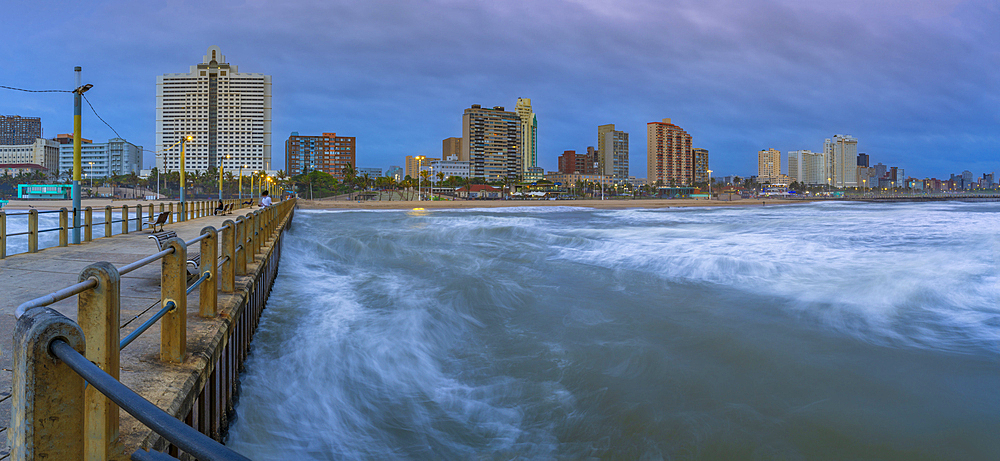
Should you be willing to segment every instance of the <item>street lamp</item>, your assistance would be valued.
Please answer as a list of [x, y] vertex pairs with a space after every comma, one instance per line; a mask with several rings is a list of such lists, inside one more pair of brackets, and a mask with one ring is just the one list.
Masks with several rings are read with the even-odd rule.
[[185, 146], [187, 142], [193, 140], [193, 136], [183, 136], [180, 143], [181, 147], [179, 164], [180, 163], [179, 177], [180, 199], [180, 204], [182, 212], [180, 215], [180, 221], [185, 221], [186, 219], [185, 181]]
[[425, 156], [416, 156], [415, 158], [418, 162], [418, 167], [416, 172], [418, 181], [417, 188], [417, 198], [420, 202], [421, 184], [421, 168], [422, 160], [426, 158]]
[[71, 194], [73, 210], [73, 221], [72, 244], [80, 244], [80, 232], [81, 226], [80, 217], [81, 207], [80, 182], [82, 174], [82, 140], [81, 136], [82, 126], [82, 95], [94, 86], [91, 84], [81, 85], [81, 74], [82, 68], [78, 66], [75, 69], [76, 89], [73, 90], [74, 98], [74, 130], [73, 153], [73, 178], [71, 188]]
[[714, 170], [707, 169], [708, 176], [709, 196], [709, 200], [711, 200], [712, 196], [712, 188], [711, 190], [712, 184], [711, 175], [713, 171]]

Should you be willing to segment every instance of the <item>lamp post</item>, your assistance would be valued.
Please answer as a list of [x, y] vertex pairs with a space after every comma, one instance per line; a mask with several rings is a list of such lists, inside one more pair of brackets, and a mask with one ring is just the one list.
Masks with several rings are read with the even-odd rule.
[[75, 66], [75, 77], [76, 87], [73, 91], [74, 97], [74, 107], [73, 178], [71, 188], [71, 194], [73, 210], [73, 223], [72, 244], [80, 244], [80, 213], [82, 208], [80, 190], [80, 182], [82, 174], [82, 162], [81, 158], [82, 144], [81, 132], [82, 128], [82, 94], [92, 88], [92, 84], [81, 85], [81, 67]]
[[181, 147], [179, 163], [180, 164], [179, 177], [180, 203], [183, 211], [180, 215], [180, 221], [186, 221], [186, 215], [185, 176], [185, 146], [187, 141], [193, 140], [193, 136], [183, 136], [181, 142], [180, 141]]
[[[220, 159], [219, 174], [219, 198], [220, 202], [222, 200], [223, 190], [223, 163]], [[226, 159], [229, 159], [229, 156], [227, 154]]]
[[421, 199], [420, 195], [421, 193], [421, 170], [422, 160], [426, 158], [425, 156], [416, 156], [415, 159], [418, 163], [418, 168], [416, 172], [418, 184], [417, 185], [417, 198], [419, 202]]
[[239, 191], [239, 199], [242, 200], [242, 169], [246, 166], [245, 164], [240, 166], [239, 173], [238, 187]]
[[709, 200], [711, 200], [712, 196], [712, 182], [711, 175], [713, 171], [714, 170], [707, 169], [708, 176], [709, 196]]
[[90, 181], [90, 188], [93, 189], [93, 162], [88, 162], [90, 167], [89, 177]]

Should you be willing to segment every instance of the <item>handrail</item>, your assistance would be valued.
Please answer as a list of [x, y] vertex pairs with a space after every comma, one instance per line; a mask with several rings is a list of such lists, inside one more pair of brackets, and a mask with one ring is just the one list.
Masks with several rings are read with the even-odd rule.
[[186, 294], [189, 294], [195, 289], [203, 283], [203, 282], [211, 277], [211, 272], [206, 271], [200, 278], [191, 285], [186, 288]]
[[86, 280], [41, 297], [28, 301], [19, 305], [15, 311], [15, 318], [20, 318], [24, 313], [33, 308], [46, 306], [86, 291], [97, 286], [99, 281], [95, 278], [91, 277]]
[[168, 301], [166, 305], [152, 317], [138, 327], [123, 339], [120, 341], [119, 350], [123, 349], [140, 336], [150, 327], [154, 324], [167, 313], [174, 309], [177, 305], [172, 301]]
[[250, 461], [249, 459], [233, 451], [163, 411], [99, 368], [62, 339], [54, 339], [49, 346], [50, 352], [57, 357], [99, 391], [132, 416], [182, 450], [197, 459], [210, 461], [217, 460]]
[[206, 234], [201, 234], [201, 235], [197, 237], [185, 242], [186, 245], [189, 246], [193, 245], [208, 237], [210, 235]]
[[174, 252], [174, 248], [171, 247], [164, 250], [123, 266], [118, 269], [119, 275], [123, 275], [146, 265]]

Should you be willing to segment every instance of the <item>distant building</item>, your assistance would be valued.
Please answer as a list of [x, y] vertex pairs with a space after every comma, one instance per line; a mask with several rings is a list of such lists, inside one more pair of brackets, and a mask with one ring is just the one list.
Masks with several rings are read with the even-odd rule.
[[5, 163], [0, 160], [0, 176], [15, 176], [23, 174], [31, 174], [38, 172], [48, 175], [49, 170], [41, 165], [28, 163]]
[[629, 175], [629, 137], [627, 132], [616, 130], [614, 123], [598, 126], [598, 173], [611, 177], [617, 182], [627, 182]]
[[456, 190], [456, 194], [461, 198], [474, 199], [499, 199], [501, 195], [501, 190], [492, 186], [484, 184], [473, 184], [462, 187]]
[[849, 135], [842, 135], [838, 134], [831, 139], [826, 139], [824, 143], [824, 151], [830, 164], [830, 176], [832, 184], [837, 187], [857, 187], [857, 148], [858, 140]]
[[496, 106], [491, 109], [476, 104], [464, 110], [463, 121], [462, 151], [459, 160], [470, 162], [470, 177], [484, 178], [489, 181], [498, 181], [504, 178], [515, 178], [522, 177], [522, 156], [521, 151], [522, 133], [520, 116], [515, 112], [506, 112], [503, 106]]
[[787, 152], [787, 173], [791, 181], [799, 182], [799, 183], [812, 186], [827, 184], [827, 173], [825, 156], [821, 153], [815, 153], [808, 150], [799, 150]]
[[259, 73], [239, 73], [237, 66], [227, 63], [218, 46], [210, 46], [201, 63], [191, 66], [189, 73], [170, 73], [156, 76], [156, 151], [163, 153], [156, 158], [159, 171], [175, 171], [180, 169], [180, 146], [172, 146], [187, 136], [195, 138], [185, 144], [185, 171], [218, 170], [221, 162], [225, 170], [236, 172], [243, 166], [252, 170], [271, 169], [271, 76]]
[[382, 177], [382, 168], [358, 168], [356, 172], [357, 176], [361, 176], [365, 174], [368, 174], [370, 178], [375, 178]]
[[758, 169], [757, 180], [759, 184], [771, 183], [775, 183], [779, 182], [781, 175], [781, 152], [775, 149], [771, 148], [766, 150], [760, 150], [758, 153]]
[[982, 177], [979, 182], [981, 188], [986, 189], [993, 189], [995, 185], [994, 174], [992, 173], [984, 173]]
[[436, 158], [427, 156], [406, 156], [404, 166], [404, 178], [408, 176], [415, 179], [418, 177], [418, 171], [429, 171], [431, 162], [435, 160], [441, 160]]
[[293, 131], [285, 143], [285, 161], [287, 174], [294, 176], [307, 172], [317, 170], [330, 174], [340, 180], [344, 179], [344, 170], [348, 165], [356, 171], [356, 138], [329, 133], [324, 133], [320, 136], [305, 136]]
[[392, 165], [386, 170], [385, 175], [387, 177], [392, 178], [398, 182], [404, 179], [403, 168], [399, 166]]
[[455, 156], [457, 158], [462, 158], [462, 137], [450, 137], [442, 140], [442, 159], [446, 159], [451, 156]]
[[15, 115], [5, 116], [0, 114], [0, 145], [26, 145], [33, 144], [37, 138], [42, 138], [41, 118], [37, 117], [23, 117]]
[[60, 173], [59, 168], [59, 145], [56, 141], [40, 138], [36, 138], [30, 143], [22, 145], [0, 145], [0, 164], [27, 164], [36, 165], [44, 168], [49, 176], [54, 178]]
[[709, 168], [709, 150], [702, 148], [693, 148], [692, 152], [694, 160], [694, 181], [697, 183], [708, 183], [710, 176], [708, 172]]
[[668, 117], [659, 122], [647, 122], [647, 179], [650, 184], [670, 186], [691, 185], [695, 180], [695, 168], [692, 141], [692, 136], [678, 126], [672, 123]]
[[440, 173], [446, 179], [452, 177], [466, 178], [470, 177], [470, 163], [467, 161], [460, 161], [457, 156], [453, 155], [441, 160], [430, 160], [430, 173], [434, 178], [438, 178]]
[[[58, 134], [52, 140], [60, 144], [74, 144], [74, 134], [70, 133], [71, 134]], [[81, 143], [93, 143], [92, 139], [81, 138]]]
[[[114, 138], [105, 143], [85, 143], [81, 144], [82, 178], [101, 178], [116, 175], [140, 174], [143, 168], [142, 147], [133, 144], [121, 138]], [[64, 174], [68, 171], [72, 171], [74, 159], [74, 144], [60, 144], [59, 149], [59, 171]]]
[[536, 180], [541, 178], [533, 168], [537, 166], [537, 118], [531, 107], [531, 100], [527, 98], [518, 98], [515, 108], [521, 123], [521, 141], [520, 145], [521, 159], [521, 177], [526, 180]]
[[859, 153], [857, 157], [857, 166], [865, 167], [869, 167], [870, 158], [868, 154], [864, 153]]
[[565, 151], [558, 159], [558, 172], [566, 174], [575, 174], [594, 175], [598, 174], [598, 151], [592, 146], [588, 146], [586, 154], [579, 154], [572, 150]]

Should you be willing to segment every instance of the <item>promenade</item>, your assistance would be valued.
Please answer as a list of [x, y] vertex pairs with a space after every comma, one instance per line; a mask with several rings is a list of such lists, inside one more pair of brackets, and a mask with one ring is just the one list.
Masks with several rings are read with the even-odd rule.
[[[101, 238], [85, 244], [49, 248], [33, 254], [23, 253], [0, 260], [0, 327], [3, 371], [0, 375], [0, 426], [0, 460], [9, 452], [6, 428], [10, 423], [11, 401], [12, 339], [16, 321], [14, 313], [18, 305], [78, 282], [81, 271], [93, 262], [106, 261], [118, 267], [133, 262], [158, 251], [148, 228], [141, 231]], [[184, 381], [201, 358], [193, 354], [183, 363], [174, 365], [159, 362], [159, 322], [121, 352], [121, 381], [155, 404], [167, 404], [179, 385], [176, 380]], [[161, 264], [153, 263], [122, 276], [120, 322], [122, 338], [157, 312], [160, 300]], [[165, 229], [175, 231], [181, 239], [188, 240], [197, 237], [205, 226], [222, 227], [224, 222], [250, 210], [242, 209], [226, 216], [209, 216], [166, 225]], [[199, 330], [207, 331], [219, 320], [201, 318], [198, 314], [198, 292], [194, 291], [187, 298], [189, 338], [197, 338]], [[123, 411], [121, 415], [123, 441], [128, 445], [137, 445], [147, 430]], [[77, 296], [49, 306], [71, 319], [77, 320]], [[237, 277], [237, 287], [243, 286], [250, 277]], [[220, 295], [220, 305], [235, 302]], [[197, 244], [188, 251], [198, 252]], [[131, 440], [127, 434], [137, 434]]]

